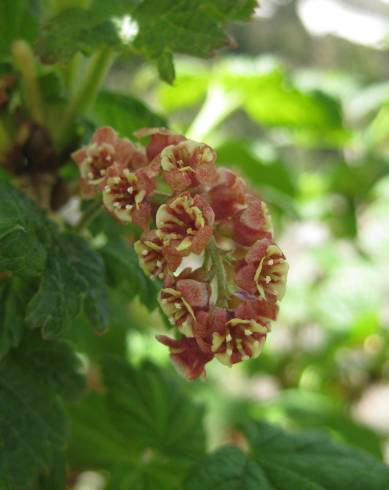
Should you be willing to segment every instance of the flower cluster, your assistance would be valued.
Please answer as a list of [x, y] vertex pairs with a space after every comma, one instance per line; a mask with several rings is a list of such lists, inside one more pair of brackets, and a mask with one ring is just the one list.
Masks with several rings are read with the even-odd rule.
[[187, 139], [164, 128], [140, 129], [135, 136], [150, 138], [146, 147], [119, 137], [113, 129], [105, 127], [96, 131], [90, 144], [72, 154], [80, 169], [82, 188], [85, 195], [94, 196], [96, 192], [101, 192], [104, 206], [119, 222], [131, 222], [142, 228], [143, 233], [134, 246], [141, 266], [147, 275], [162, 282], [159, 300], [161, 308], [176, 329], [176, 337], [158, 336], [158, 340], [169, 348], [172, 361], [180, 372], [190, 380], [205, 375], [205, 365], [214, 358], [228, 366], [259, 355], [278, 310], [278, 304], [284, 294], [288, 266], [283, 253], [273, 240], [270, 216], [264, 202], [252, 193], [244, 181], [232, 171], [215, 165], [216, 152], [208, 145]]

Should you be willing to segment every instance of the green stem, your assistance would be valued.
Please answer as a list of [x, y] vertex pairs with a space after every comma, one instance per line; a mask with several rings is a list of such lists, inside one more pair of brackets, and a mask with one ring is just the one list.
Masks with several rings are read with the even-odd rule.
[[43, 124], [43, 113], [41, 96], [39, 86], [37, 81], [37, 77], [35, 65], [34, 55], [28, 43], [22, 40], [14, 42], [12, 46], [12, 53], [14, 61], [22, 76], [23, 89], [26, 103], [32, 118], [37, 122]]
[[101, 211], [102, 209], [102, 204], [100, 200], [94, 200], [89, 206], [82, 215], [79, 221], [78, 222], [74, 227], [75, 231], [79, 232], [81, 231], [89, 225]]
[[58, 135], [57, 142], [60, 147], [65, 147], [74, 130], [74, 124], [78, 116], [82, 113], [86, 111], [95, 99], [106, 74], [113, 61], [114, 56], [109, 48], [103, 48], [94, 54], [90, 60], [86, 72], [85, 76], [78, 89], [73, 95], [65, 112], [63, 122]]
[[226, 286], [226, 277], [225, 270], [222, 258], [214, 237], [213, 236], [208, 246], [208, 250], [212, 261], [212, 266], [215, 272], [217, 284], [217, 306], [225, 306], [227, 293]]

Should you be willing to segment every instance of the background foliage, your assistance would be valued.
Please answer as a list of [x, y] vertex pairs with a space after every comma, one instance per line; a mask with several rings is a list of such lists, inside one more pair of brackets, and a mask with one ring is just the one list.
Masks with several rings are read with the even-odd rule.
[[[351, 61], [344, 57], [345, 45], [333, 38], [328, 53], [331, 69], [300, 53], [311, 53], [315, 42], [297, 21], [294, 1], [268, 21], [255, 20], [228, 28], [240, 43], [238, 51], [225, 29], [231, 22], [248, 20], [256, 4], [251, 0], [176, 1], [146, 0], [85, 1], [73, 0], [2, 0], [0, 10], [0, 490], [148, 490], [245, 489], [270, 490], [384, 490], [389, 488], [389, 471], [384, 462], [388, 444], [389, 328], [387, 307], [389, 170], [389, 88], [374, 60], [388, 55], [350, 44]], [[79, 200], [78, 172], [69, 155], [101, 125], [112, 125], [123, 136], [131, 137], [136, 128], [166, 125], [216, 147], [219, 163], [237, 169], [270, 205], [279, 240], [290, 262], [289, 283], [278, 320], [260, 358], [232, 368], [213, 366], [206, 381], [184, 382], [171, 368], [165, 348], [153, 339], [168, 328], [155, 305], [158, 287], [142, 273], [127, 239], [138, 231], [118, 224], [102, 213], [87, 224], [80, 217], [89, 204]], [[266, 32], [266, 40], [256, 44], [256, 29]], [[365, 73], [357, 60], [369, 57]], [[208, 57], [224, 46], [213, 59], [200, 60], [193, 57]], [[280, 30], [286, 37], [279, 43]]]

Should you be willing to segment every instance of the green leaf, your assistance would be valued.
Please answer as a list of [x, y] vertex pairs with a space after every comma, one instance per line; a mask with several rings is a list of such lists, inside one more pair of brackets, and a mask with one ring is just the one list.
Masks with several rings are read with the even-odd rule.
[[198, 458], [204, 451], [205, 438], [202, 424], [203, 408], [191, 403], [185, 396], [174, 379], [167, 376], [153, 364], [146, 363], [137, 370], [125, 363], [110, 359], [103, 364], [103, 376], [108, 395], [108, 400], [114, 423], [120, 432], [128, 438], [139, 449], [151, 448], [167, 457], [173, 457], [177, 464]]
[[50, 242], [51, 227], [41, 211], [37, 209], [30, 199], [6, 182], [0, 182], [0, 270], [5, 271], [10, 271], [25, 276], [33, 276], [37, 275], [43, 271], [47, 256], [46, 249], [46, 244]]
[[43, 274], [38, 291], [29, 303], [27, 309], [26, 320], [30, 327], [41, 329], [44, 337], [51, 338], [60, 335], [71, 321], [80, 311], [82, 304], [89, 319], [97, 331], [101, 331], [106, 328], [108, 319], [108, 301], [105, 281], [104, 266], [98, 254], [90, 248], [87, 242], [79, 237], [68, 234], [64, 234], [58, 237], [50, 249], [46, 268]]
[[106, 390], [105, 396], [90, 395], [79, 404], [69, 407], [72, 421], [72, 433], [69, 451], [69, 457], [72, 465], [84, 469], [107, 470], [110, 476], [106, 488], [112, 490], [150, 490], [154, 489], [169, 490], [176, 489], [186, 473], [189, 466], [204, 454], [205, 446], [202, 408], [192, 403], [184, 394], [175, 377], [171, 377], [153, 365], [145, 364], [137, 369], [133, 368], [123, 361], [110, 359], [103, 362], [103, 377]]
[[62, 12], [42, 26], [36, 45], [36, 50], [42, 61], [49, 64], [59, 62], [67, 61], [76, 53], [80, 51], [86, 54], [90, 54], [95, 50], [99, 48], [110, 47], [113, 49], [119, 49], [123, 46], [117, 28], [110, 18], [103, 18], [93, 9], [89, 10], [78, 8], [73, 8]]
[[24, 318], [26, 305], [32, 293], [30, 284], [23, 280], [14, 276], [0, 282], [0, 303], [1, 307], [0, 314], [0, 360], [7, 354], [10, 349], [16, 347], [19, 343], [22, 337], [24, 330]]
[[[106, 4], [95, 0], [88, 10], [80, 8], [68, 9], [51, 19], [43, 26], [37, 45], [37, 51], [43, 61], [50, 63], [69, 60], [78, 50], [90, 55], [95, 48], [106, 47], [119, 51], [130, 47], [151, 60], [157, 61], [162, 77], [172, 83], [174, 76], [172, 53], [176, 52], [185, 53], [195, 56], [206, 57], [227, 44], [228, 40], [224, 32], [225, 24], [230, 21], [248, 19], [257, 4], [254, 0], [216, 0], [211, 3], [205, 0], [180, 0], [172, 4], [170, 0], [138, 0], [134, 1], [118, 0]], [[117, 17], [130, 16], [137, 29], [137, 33], [133, 41], [124, 39], [120, 32], [120, 24]]]
[[103, 332], [108, 326], [109, 315], [108, 292], [106, 284], [105, 267], [104, 263], [100, 255], [90, 247], [90, 245], [85, 240], [74, 234], [67, 234], [63, 236], [62, 241], [66, 249], [68, 256], [68, 260], [74, 269], [82, 278], [86, 287], [84, 290], [84, 311], [97, 332]]
[[243, 107], [247, 112], [257, 123], [269, 127], [286, 128], [300, 143], [325, 146], [342, 144], [349, 136], [343, 125], [342, 107], [338, 99], [322, 91], [316, 90], [303, 90], [295, 83], [284, 69], [278, 63], [266, 63], [264, 59], [252, 62], [244, 61], [240, 63], [220, 63], [214, 80], [221, 84], [227, 91], [231, 91], [241, 97]]
[[99, 95], [95, 104], [95, 108], [96, 123], [99, 125], [109, 125], [115, 128], [121, 136], [129, 137], [133, 137], [133, 133], [138, 129], [142, 127], [156, 127], [167, 126], [167, 120], [151, 111], [146, 105], [136, 98], [131, 96], [107, 91], [103, 91]]
[[159, 288], [158, 284], [147, 277], [139, 265], [137, 256], [132, 246], [119, 239], [114, 240], [110, 240], [100, 251], [104, 259], [106, 266], [108, 279], [112, 287], [118, 288], [119, 287], [124, 291], [129, 299], [138, 295], [144, 305], [151, 310], [155, 309], [157, 305], [157, 295]]
[[[230, 489], [285, 490], [297, 489], [302, 490], [364, 490], [383, 490], [389, 486], [389, 467], [357, 450], [334, 443], [328, 436], [314, 433], [289, 434], [276, 427], [260, 423], [250, 422], [244, 425], [244, 431], [250, 446], [250, 451], [245, 456], [239, 449], [225, 448], [208, 457], [202, 464], [194, 468], [184, 486], [184, 490]], [[226, 468], [236, 465], [244, 469], [241, 480], [225, 476]], [[231, 459], [229, 464], [222, 467], [221, 463], [228, 454]], [[247, 478], [247, 474], [255, 475], [255, 485]]]
[[170, 84], [174, 83], [175, 77], [175, 69], [174, 65], [173, 56], [171, 52], [165, 51], [158, 59], [158, 71], [161, 79], [166, 82]]
[[[26, 342], [22, 350], [18, 348], [17, 355], [7, 356], [0, 364], [0, 489], [24, 490], [31, 488], [39, 473], [49, 471], [54, 461], [55, 455], [65, 446], [66, 421], [57, 392], [63, 392], [62, 383], [68, 386], [69, 378], [73, 379], [74, 375], [73, 368], [76, 361], [72, 352], [63, 344], [53, 344], [40, 341], [40, 349], [28, 350], [30, 342]], [[59, 376], [53, 368], [53, 360], [55, 368], [61, 371]], [[35, 364], [35, 356], [39, 356], [39, 360]]]
[[217, 148], [218, 163], [236, 166], [248, 177], [250, 181], [261, 189], [269, 187], [277, 190], [289, 196], [294, 196], [296, 193], [296, 186], [294, 177], [283, 161], [277, 159], [267, 160], [261, 160], [253, 151], [248, 141], [235, 141], [230, 139]]
[[[232, 447], [226, 447], [217, 451], [202, 462], [191, 471], [184, 485], [184, 490], [275, 490], [277, 489], [266, 482], [266, 478], [261, 469], [254, 461], [250, 461], [244, 453], [240, 449]], [[296, 487], [290, 487], [289, 490], [291, 490]]]
[[36, 22], [29, 11], [29, 0], [2, 0], [0, 3], [0, 30], [1, 34], [0, 39], [0, 58], [10, 59], [10, 55], [9, 50], [11, 45], [14, 40], [19, 39], [32, 40], [36, 32]]

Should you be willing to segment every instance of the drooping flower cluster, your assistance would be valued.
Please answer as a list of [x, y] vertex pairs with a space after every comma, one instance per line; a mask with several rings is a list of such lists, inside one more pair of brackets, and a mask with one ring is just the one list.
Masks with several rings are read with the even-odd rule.
[[90, 144], [72, 154], [80, 169], [82, 189], [86, 197], [101, 192], [104, 206], [119, 222], [131, 222], [142, 228], [143, 232], [140, 238], [134, 245], [141, 266], [147, 275], [162, 282], [159, 298], [160, 306], [176, 330], [174, 338], [161, 335], [156, 338], [169, 348], [172, 361], [180, 372], [190, 380], [205, 375], [205, 365], [214, 358], [228, 366], [259, 355], [278, 311], [278, 305], [284, 293], [288, 267], [284, 254], [273, 241], [271, 222], [265, 203], [254, 194], [240, 177], [230, 170], [215, 165], [216, 152], [208, 145], [187, 139], [164, 128], [140, 129], [135, 137], [149, 137], [146, 147], [119, 137], [113, 129], [105, 127], [96, 131]]

